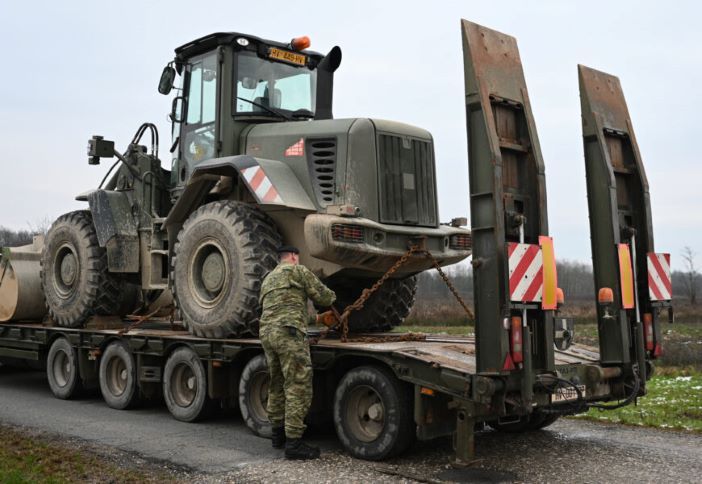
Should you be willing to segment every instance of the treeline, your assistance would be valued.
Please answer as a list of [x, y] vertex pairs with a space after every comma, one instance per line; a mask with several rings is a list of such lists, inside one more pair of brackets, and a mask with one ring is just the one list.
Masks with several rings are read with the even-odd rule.
[[3, 227], [0, 226], [0, 247], [13, 247], [31, 244], [36, 231], [32, 230], [14, 230]]

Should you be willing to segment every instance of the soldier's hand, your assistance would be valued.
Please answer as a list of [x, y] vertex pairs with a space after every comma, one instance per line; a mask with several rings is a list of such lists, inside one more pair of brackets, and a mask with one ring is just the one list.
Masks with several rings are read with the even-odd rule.
[[338, 320], [334, 314], [333, 311], [329, 310], [322, 313], [317, 314], [316, 319], [316, 324], [322, 324], [330, 328], [337, 324]]

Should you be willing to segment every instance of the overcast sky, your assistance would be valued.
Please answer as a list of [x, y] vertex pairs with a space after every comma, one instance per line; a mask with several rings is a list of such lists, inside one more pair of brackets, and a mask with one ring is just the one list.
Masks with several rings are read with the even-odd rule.
[[702, 77], [702, 11], [699, 2], [670, 2], [466, 1], [457, 2], [395, 1], [206, 1], [132, 2], [24, 1], [0, 2], [0, 40], [3, 47], [3, 65], [0, 77], [0, 142], [2, 156], [0, 180], [0, 225], [18, 229], [84, 206], [72, 197], [97, 185], [110, 163], [89, 167], [85, 153], [87, 141], [94, 133], [115, 141], [122, 151], [140, 123], [148, 120], [160, 126], [163, 155], [170, 144], [170, 128], [166, 118], [171, 100], [155, 91], [160, 73], [178, 45], [214, 31], [237, 31], [282, 41], [304, 34], [311, 36], [313, 49], [324, 53], [337, 44], [343, 49], [343, 61], [336, 75], [334, 117], [375, 117], [405, 122], [431, 130], [435, 140], [441, 220], [469, 214], [460, 17], [517, 37], [546, 167], [550, 225], [558, 259], [590, 261], [589, 230], [576, 65], [580, 63], [620, 76], [650, 184], [656, 249], [673, 254], [673, 267], [681, 270], [680, 251], [686, 244], [702, 254], [700, 114]]

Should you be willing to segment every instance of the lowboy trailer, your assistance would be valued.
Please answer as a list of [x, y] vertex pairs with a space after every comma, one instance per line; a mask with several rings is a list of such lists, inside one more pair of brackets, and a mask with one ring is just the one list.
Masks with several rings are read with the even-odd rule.
[[[562, 316], [563, 291], [558, 290], [553, 240], [548, 233], [545, 170], [515, 38], [463, 20], [464, 57], [474, 280], [475, 337], [387, 333], [351, 334], [348, 339], [333, 332], [320, 339], [311, 330], [314, 377], [314, 401], [308, 418], [312, 422], [332, 422], [343, 447], [355, 457], [378, 460], [400, 454], [417, 438], [423, 440], [453, 434], [456, 464], [468, 464], [474, 457], [474, 430], [484, 425], [511, 432], [541, 429], [553, 423], [559, 416], [580, 413], [592, 407], [613, 408], [628, 404], [646, 393], [646, 380], [653, 374], [653, 361], [661, 354], [659, 316], [667, 309], [672, 318], [669, 255], [654, 253], [648, 186], [619, 82], [615, 77], [582, 67], [580, 77], [592, 245], [598, 303], [599, 350], [572, 343], [573, 321]], [[126, 410], [142, 400], [162, 396], [173, 417], [186, 422], [199, 420], [215, 407], [237, 402], [247, 426], [262, 437], [271, 434], [266, 415], [267, 366], [259, 340], [252, 338], [218, 338], [192, 335], [182, 324], [168, 320], [140, 320], [138, 326], [117, 318], [94, 317], [84, 328], [56, 327], [50, 319], [0, 324], [0, 361], [8, 365], [23, 361], [45, 368], [51, 389], [58, 398], [73, 398], [84, 389], [99, 389], [109, 407]]]

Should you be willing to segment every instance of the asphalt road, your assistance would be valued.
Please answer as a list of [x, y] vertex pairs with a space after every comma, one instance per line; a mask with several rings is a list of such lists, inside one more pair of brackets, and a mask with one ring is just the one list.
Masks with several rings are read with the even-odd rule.
[[165, 407], [155, 406], [127, 411], [118, 411], [107, 408], [98, 395], [75, 401], [64, 401], [53, 398], [43, 373], [22, 371], [0, 367], [0, 423], [23, 426], [137, 454], [147, 459], [164, 460], [192, 469], [201, 481], [274, 482], [371, 482], [409, 481], [413, 478], [429, 482], [445, 479], [478, 482], [517, 481], [535, 482], [554, 481], [577, 482], [698, 482], [702, 473], [702, 435], [563, 419], [546, 430], [529, 434], [511, 435], [488, 431], [479, 433], [476, 438], [477, 459], [473, 468], [458, 474], [448, 469], [447, 462], [452, 449], [448, 439], [416, 444], [406, 456], [381, 464], [357, 461], [344, 455], [330, 432], [311, 437], [324, 451], [322, 460], [305, 464], [285, 462], [280, 452], [272, 449], [269, 442], [250, 433], [238, 415], [233, 414], [197, 424], [182, 423], [171, 418]]

